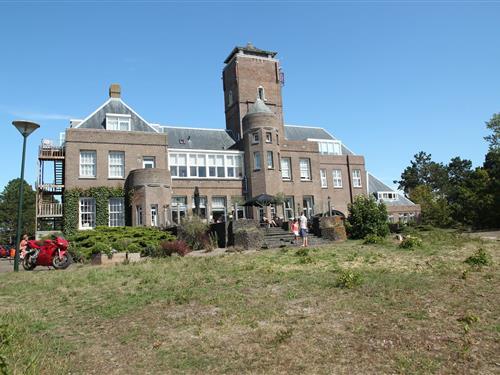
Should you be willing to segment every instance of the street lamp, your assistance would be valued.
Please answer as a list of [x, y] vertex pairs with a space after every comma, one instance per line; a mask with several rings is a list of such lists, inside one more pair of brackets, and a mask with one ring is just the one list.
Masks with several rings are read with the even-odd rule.
[[14, 264], [14, 270], [16, 273], [19, 269], [20, 251], [20, 242], [22, 219], [23, 189], [24, 191], [24, 172], [25, 162], [26, 140], [28, 136], [41, 126], [37, 124], [32, 122], [26, 121], [21, 121], [13, 121], [12, 123], [21, 134], [23, 137], [23, 144], [22, 159], [19, 192], [18, 209], [17, 213], [18, 217], [16, 237], [16, 250]]

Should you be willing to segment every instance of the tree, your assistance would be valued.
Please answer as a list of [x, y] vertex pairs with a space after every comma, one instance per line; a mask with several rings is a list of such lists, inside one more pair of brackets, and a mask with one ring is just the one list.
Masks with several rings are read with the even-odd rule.
[[421, 219], [423, 224], [429, 224], [434, 226], [443, 227], [449, 226], [452, 222], [451, 217], [451, 211], [447, 199], [439, 194], [433, 192], [429, 185], [420, 185], [413, 189], [410, 195], [410, 198], [413, 202], [421, 205]]
[[493, 115], [489, 122], [486, 122], [486, 127], [493, 132], [489, 135], [483, 138], [489, 142], [489, 150], [492, 151], [496, 150], [500, 150], [500, 113], [498, 113]]
[[362, 195], [358, 195], [352, 204], [348, 206], [349, 214], [347, 224], [347, 228], [352, 238], [363, 238], [371, 234], [384, 237], [389, 233], [389, 229], [387, 219], [387, 211], [386, 206], [382, 202], [378, 203], [376, 201], [373, 197], [367, 197]]
[[[0, 241], [3, 242], [12, 243], [15, 239], [17, 227], [17, 214], [20, 182], [20, 178], [9, 181], [0, 195]], [[35, 193], [31, 186], [25, 181], [23, 181], [24, 187], [22, 213], [22, 234], [34, 235], [35, 229], [35, 210], [36, 200]]]
[[393, 182], [399, 184], [398, 188], [403, 190], [407, 195], [411, 194], [412, 190], [421, 185], [427, 185], [431, 187], [433, 191], [439, 191], [446, 185], [447, 179], [447, 174], [446, 167], [441, 163], [437, 163], [431, 160], [431, 155], [422, 151], [414, 155], [414, 160], [411, 161], [411, 165], [406, 168], [401, 175], [401, 180]]

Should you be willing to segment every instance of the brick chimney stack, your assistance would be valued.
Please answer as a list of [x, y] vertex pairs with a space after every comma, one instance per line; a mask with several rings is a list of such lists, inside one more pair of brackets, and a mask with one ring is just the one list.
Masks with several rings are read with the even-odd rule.
[[119, 84], [114, 83], [112, 83], [109, 89], [109, 97], [112, 98], [120, 98], [121, 96], [121, 88]]

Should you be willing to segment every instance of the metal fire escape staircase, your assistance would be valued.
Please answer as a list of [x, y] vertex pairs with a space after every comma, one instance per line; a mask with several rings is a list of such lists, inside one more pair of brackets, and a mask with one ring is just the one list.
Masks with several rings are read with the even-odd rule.
[[36, 206], [37, 204], [36, 219], [37, 237], [54, 231], [58, 231], [62, 230], [63, 203], [64, 183], [64, 172], [65, 154], [64, 145], [55, 146], [53, 142], [49, 140], [43, 140], [39, 150], [38, 162], [39, 166], [39, 171], [36, 189]]

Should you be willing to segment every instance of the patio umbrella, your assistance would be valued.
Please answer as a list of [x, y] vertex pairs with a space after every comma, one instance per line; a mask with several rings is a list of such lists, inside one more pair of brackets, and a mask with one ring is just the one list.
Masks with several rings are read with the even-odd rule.
[[253, 198], [252, 198], [245, 202], [244, 206], [255, 206], [260, 207], [267, 206], [273, 203], [275, 203], [275, 197], [271, 195], [267, 194], [261, 194], [257, 196]]

